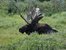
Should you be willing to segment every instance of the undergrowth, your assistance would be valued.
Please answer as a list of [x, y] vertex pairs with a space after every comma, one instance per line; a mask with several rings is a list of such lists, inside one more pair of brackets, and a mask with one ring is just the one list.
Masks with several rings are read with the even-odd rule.
[[41, 23], [45, 23], [43, 24], [47, 23], [48, 24], [53, 28], [59, 31], [58, 32], [58, 33], [44, 34], [39, 35], [37, 32], [34, 32], [30, 35], [25, 34], [27, 33], [22, 34], [19, 32], [19, 28], [24, 25], [26, 24], [23, 19], [20, 19], [22, 18], [17, 15], [12, 16], [4, 15], [5, 16], [0, 15], [0, 50], [66, 50], [66, 12], [61, 12], [63, 13], [54, 14], [51, 16], [43, 17], [43, 19], [39, 22]]

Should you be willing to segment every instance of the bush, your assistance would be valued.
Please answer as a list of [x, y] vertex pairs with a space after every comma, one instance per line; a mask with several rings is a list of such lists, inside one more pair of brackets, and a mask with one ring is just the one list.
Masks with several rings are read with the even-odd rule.
[[0, 8], [1, 10], [5, 9], [4, 10], [9, 12], [7, 13], [12, 13], [13, 14], [18, 12], [17, 9], [18, 8], [14, 8], [16, 7], [12, 4], [14, 4], [19, 8], [21, 12], [25, 13], [28, 12], [29, 8], [35, 5], [39, 5], [38, 6], [45, 15], [49, 15], [50, 16], [54, 13], [65, 11], [66, 11], [66, 1], [65, 0], [59, 1], [61, 0], [56, 1], [58, 0], [49, 0], [51, 1], [44, 0], [40, 0], [43, 2], [41, 2], [38, 0], [18, 0], [16, 3], [16, 0], [5, 0], [7, 1], [2, 0], [1, 2], [0, 0]]
[[53, 12], [53, 7], [52, 9], [53, 6], [51, 2], [45, 2], [47, 1], [44, 2], [39, 4], [38, 2], [38, 5], [43, 13], [46, 15], [51, 15]]

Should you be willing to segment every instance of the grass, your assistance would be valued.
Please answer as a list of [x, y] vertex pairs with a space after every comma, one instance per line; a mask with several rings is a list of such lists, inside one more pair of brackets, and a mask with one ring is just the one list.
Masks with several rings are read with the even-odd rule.
[[45, 17], [39, 22], [41, 23], [45, 23], [43, 24], [47, 23], [52, 27], [58, 30], [60, 32], [56, 33], [46, 34], [38, 35], [38, 33], [36, 32], [34, 32], [30, 35], [25, 34], [27, 33], [22, 34], [19, 32], [19, 28], [24, 25], [26, 24], [23, 19], [22, 19], [17, 15], [11, 16], [5, 15], [1, 16], [3, 15], [0, 15], [0, 50], [66, 50], [66, 12], [61, 12], [63, 13], [54, 14], [51, 16]]

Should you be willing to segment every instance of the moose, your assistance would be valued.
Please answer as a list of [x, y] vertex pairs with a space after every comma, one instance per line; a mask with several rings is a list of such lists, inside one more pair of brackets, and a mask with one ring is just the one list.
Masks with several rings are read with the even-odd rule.
[[47, 34], [53, 32], [59, 32], [57, 30], [53, 29], [52, 28], [52, 27], [47, 24], [42, 24], [38, 23], [40, 19], [44, 18], [42, 17], [40, 17], [41, 15], [40, 13], [39, 17], [35, 17], [37, 18], [33, 19], [31, 23], [21, 27], [19, 30], [19, 32], [23, 33], [26, 32], [26, 34], [30, 35], [31, 33], [36, 31], [37, 32], [39, 33], [37, 34]]
[[[17, 8], [19, 7], [14, 6], [18, 9], [20, 17], [24, 20], [27, 24], [23, 26], [20, 28], [19, 29], [19, 33], [20, 31], [23, 35], [24, 32], [29, 35], [33, 32], [35, 32], [35, 31], [39, 33], [37, 34], [48, 34], [52, 32], [58, 32], [58, 31], [54, 29], [50, 26], [47, 24], [42, 24], [38, 22], [43, 18], [43, 17], [41, 13], [38, 13], [40, 14], [34, 17], [36, 18], [32, 18], [30, 23], [24, 18], [20, 12], [21, 11]], [[37, 9], [39, 10], [38, 7]]]

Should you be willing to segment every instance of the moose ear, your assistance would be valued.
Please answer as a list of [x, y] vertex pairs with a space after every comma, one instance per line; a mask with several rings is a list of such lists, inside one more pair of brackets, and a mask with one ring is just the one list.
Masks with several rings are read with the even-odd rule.
[[41, 14], [37, 16], [32, 20], [31, 24], [35, 24], [34, 25], [39, 22], [39, 20], [43, 18], [42, 15], [43, 14]]
[[42, 17], [42, 14], [37, 15], [40, 17]]

